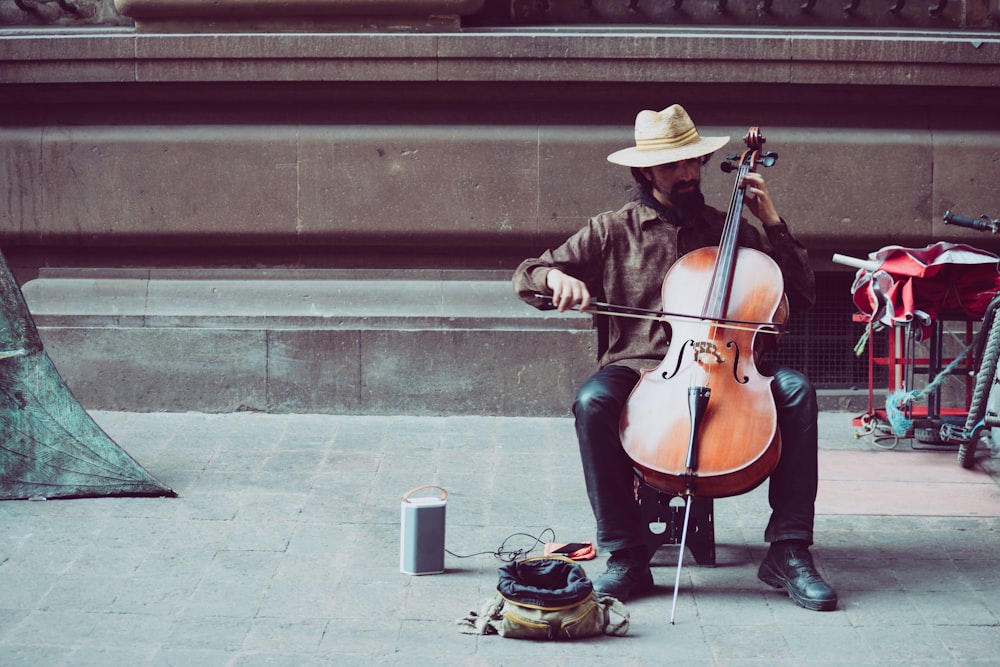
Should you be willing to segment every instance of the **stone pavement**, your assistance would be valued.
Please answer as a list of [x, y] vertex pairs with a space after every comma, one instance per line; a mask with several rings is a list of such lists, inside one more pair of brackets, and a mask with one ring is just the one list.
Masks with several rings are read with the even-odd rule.
[[[996, 459], [983, 459], [988, 469], [961, 470], [950, 451], [917, 450], [904, 443], [887, 452], [856, 436], [850, 413], [821, 414], [821, 485], [815, 560], [842, 598], [837, 612], [806, 612], [755, 579], [767, 514], [766, 487], [715, 503], [718, 566], [702, 568], [686, 557], [674, 626], [668, 623], [677, 547], [663, 547], [655, 560], [656, 593], [629, 602], [631, 635], [554, 643], [461, 635], [454, 623], [493, 593], [500, 561], [493, 553], [536, 547], [536, 540], [591, 540], [593, 524], [579, 470], [572, 422], [564, 418], [458, 417], [375, 417], [308, 415], [92, 412], [96, 420], [119, 444], [180, 497], [0, 502], [0, 664], [10, 667], [141, 665], [225, 666], [386, 665], [761, 665], [995, 665], [1000, 651], [1000, 495]], [[445, 574], [412, 576], [399, 573], [400, 501], [404, 492], [427, 483], [448, 490]], [[594, 577], [603, 570], [604, 554], [584, 566]]]

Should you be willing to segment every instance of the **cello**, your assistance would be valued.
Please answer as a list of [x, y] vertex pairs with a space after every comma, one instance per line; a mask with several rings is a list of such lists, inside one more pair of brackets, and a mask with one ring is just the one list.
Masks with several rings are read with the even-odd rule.
[[771, 166], [778, 156], [761, 150], [765, 139], [752, 127], [744, 138], [748, 150], [723, 165], [724, 170], [738, 172], [719, 247], [700, 248], [682, 256], [666, 273], [661, 290], [663, 310], [688, 315], [671, 320], [671, 341], [664, 359], [656, 368], [643, 371], [624, 408], [619, 425], [622, 444], [644, 482], [661, 491], [687, 499], [674, 594], [676, 600], [692, 497], [728, 497], [748, 492], [767, 479], [777, 464], [781, 448], [776, 409], [770, 386], [772, 378], [761, 374], [755, 366], [765, 340], [782, 331], [789, 311], [780, 268], [768, 255], [754, 249], [739, 247], [738, 242], [745, 191], [743, 178], [758, 165]]
[[646, 483], [662, 491], [678, 495], [724, 497], [742, 494], [758, 486], [772, 471], [781, 453], [776, 411], [770, 388], [771, 378], [760, 374], [756, 367], [762, 337], [782, 329], [788, 310], [780, 267], [764, 252], [737, 246], [744, 195], [743, 178], [759, 163], [769, 167], [777, 157], [772, 153], [760, 154], [764, 139], [754, 127], [744, 139], [748, 147], [740, 159], [733, 194], [719, 246], [700, 248], [681, 257], [664, 276], [661, 293], [664, 311], [684, 313], [690, 317], [673, 319], [668, 353], [656, 368], [643, 371], [624, 408], [620, 424], [622, 444]]

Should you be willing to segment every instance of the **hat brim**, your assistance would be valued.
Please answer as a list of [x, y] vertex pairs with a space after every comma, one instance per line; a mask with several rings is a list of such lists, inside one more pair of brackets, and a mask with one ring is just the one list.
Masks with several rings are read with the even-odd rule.
[[617, 164], [630, 167], [650, 167], [700, 157], [714, 152], [725, 146], [732, 139], [729, 137], [699, 137], [697, 140], [681, 147], [655, 150], [642, 150], [634, 146], [614, 152], [607, 157], [608, 161]]

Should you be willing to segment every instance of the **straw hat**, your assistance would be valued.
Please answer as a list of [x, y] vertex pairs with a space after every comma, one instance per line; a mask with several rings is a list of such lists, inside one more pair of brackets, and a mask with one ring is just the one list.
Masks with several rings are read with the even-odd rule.
[[721, 148], [730, 141], [730, 137], [701, 137], [686, 111], [679, 105], [675, 104], [659, 112], [644, 110], [637, 115], [635, 123], [635, 146], [616, 151], [607, 157], [610, 162], [631, 167], [648, 167], [675, 162], [707, 155]]

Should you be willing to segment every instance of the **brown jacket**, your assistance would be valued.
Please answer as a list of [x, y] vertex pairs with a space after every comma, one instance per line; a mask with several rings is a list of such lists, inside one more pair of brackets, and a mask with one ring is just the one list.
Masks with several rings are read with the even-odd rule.
[[[661, 291], [664, 275], [680, 256], [701, 247], [718, 245], [725, 220], [725, 213], [706, 206], [698, 218], [676, 225], [664, 219], [654, 208], [633, 200], [617, 211], [600, 214], [560, 246], [521, 263], [513, 277], [514, 288], [520, 298], [539, 309], [551, 308], [551, 302], [535, 294], [551, 294], [546, 285], [547, 272], [555, 267], [584, 282], [594, 299], [619, 305], [656, 310], [662, 310]], [[598, 367], [616, 363], [638, 369], [653, 367], [664, 358], [669, 341], [669, 329], [658, 321], [625, 317], [597, 317], [595, 321], [599, 332]], [[785, 224], [766, 229], [766, 238], [744, 220], [740, 230], [740, 245], [763, 251], [772, 257], [781, 269], [791, 310], [810, 308], [815, 301], [815, 280], [805, 248], [791, 236]]]

